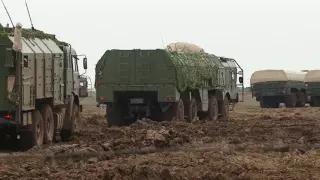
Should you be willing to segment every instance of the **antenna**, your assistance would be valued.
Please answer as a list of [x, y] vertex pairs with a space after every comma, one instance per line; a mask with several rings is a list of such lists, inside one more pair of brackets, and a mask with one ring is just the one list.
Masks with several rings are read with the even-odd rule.
[[4, 7], [11, 22], [13, 29], [15, 27], [12, 20], [10, 15], [7, 9], [5, 4], [4, 4], [3, 0], [1, 0]]
[[163, 47], [164, 50], [165, 48], [163, 37], [161, 32], [160, 34], [161, 38]]
[[25, 0], [25, 3], [28, 13], [31, 24], [31, 29], [34, 30], [36, 29], [34, 27], [33, 24], [29, 10], [27, 2], [27, 0]]

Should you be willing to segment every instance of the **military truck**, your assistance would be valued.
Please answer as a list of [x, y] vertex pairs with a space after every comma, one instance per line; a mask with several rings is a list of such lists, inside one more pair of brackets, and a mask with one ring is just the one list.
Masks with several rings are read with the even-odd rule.
[[[82, 108], [79, 99], [79, 76], [78, 63], [79, 57], [74, 49], [69, 44], [57, 40], [54, 35], [45, 33], [39, 30], [23, 29], [20, 23], [13, 28], [0, 28], [0, 59], [2, 62], [0, 68], [1, 87], [0, 94], [1, 98], [0, 107], [0, 133], [7, 136], [8, 135], [14, 140], [19, 141], [22, 148], [27, 148], [33, 146], [40, 146], [43, 144], [50, 143], [59, 137], [64, 141], [69, 140], [72, 136], [77, 124], [80, 112]], [[84, 69], [87, 69], [87, 59], [84, 57], [83, 62]]]
[[[105, 104], [107, 108], [107, 122], [109, 126], [119, 126], [128, 125], [141, 118], [149, 118], [157, 121], [178, 119], [179, 120], [185, 119], [190, 122], [200, 119], [218, 120], [227, 120], [229, 112], [229, 104], [231, 101], [238, 102], [238, 97], [236, 91], [237, 76], [238, 74], [235, 60], [228, 58], [218, 57], [214, 55], [202, 52], [195, 53], [183, 52], [174, 52], [163, 49], [149, 49], [118, 50], [115, 49], [111, 50], [107, 50], [98, 62], [95, 69], [96, 77], [95, 87], [98, 105]], [[243, 83], [242, 75], [238, 80]]]
[[260, 108], [278, 108], [280, 103], [284, 103], [286, 107], [304, 107], [307, 100], [306, 90], [304, 82], [304, 79], [306, 72], [296, 72], [281, 70], [262, 70], [256, 71], [252, 74], [250, 81], [252, 94], [252, 97], [256, 97], [256, 100], [260, 102]]
[[320, 70], [311, 70], [306, 73], [304, 81], [305, 81], [305, 85], [307, 90], [308, 103], [309, 101], [310, 106], [319, 107], [320, 107]]

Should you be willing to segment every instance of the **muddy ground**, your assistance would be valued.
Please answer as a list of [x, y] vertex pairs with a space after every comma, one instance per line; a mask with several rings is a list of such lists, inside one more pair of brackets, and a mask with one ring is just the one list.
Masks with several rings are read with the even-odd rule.
[[0, 152], [0, 179], [12, 180], [21, 179], [91, 179], [120, 180], [133, 179], [137, 180], [152, 179], [156, 180], [197, 179], [279, 179], [320, 179], [320, 150], [320, 132], [319, 123], [320, 109], [307, 107], [294, 109], [281, 108], [277, 109], [260, 109], [257, 103], [249, 95], [245, 97], [246, 102], [236, 105], [230, 115], [230, 120], [226, 122], [216, 122], [200, 121], [192, 124], [185, 122], [155, 122], [144, 120], [139, 121], [129, 127], [115, 128], [107, 128], [103, 118], [104, 110], [97, 108], [94, 101], [89, 99], [83, 100], [84, 108], [82, 115], [80, 128], [73, 140], [67, 143], [59, 143], [31, 149], [26, 152]]

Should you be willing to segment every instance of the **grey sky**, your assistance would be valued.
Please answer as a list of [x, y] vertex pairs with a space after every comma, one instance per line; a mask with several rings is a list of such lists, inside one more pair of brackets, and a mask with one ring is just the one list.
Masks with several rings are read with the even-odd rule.
[[[45, 0], [29, 0], [28, 3], [35, 28], [54, 34], [61, 40], [71, 43], [78, 53], [87, 53], [89, 69], [87, 74], [94, 80], [94, 68], [97, 61], [107, 49], [158, 48], [163, 48], [160, 33], [163, 37], [165, 45], [172, 42], [183, 41], [194, 43], [202, 47], [208, 52], [223, 56], [235, 58], [245, 70], [245, 84], [249, 86], [249, 78], [255, 70], [270, 68], [293, 70], [310, 69], [320, 69], [320, 55], [319, 51], [320, 45], [320, 26], [319, 22], [320, 12], [320, 0], [314, 0], [229, 0], [199, 0], [195, 1], [177, 0], [164, 0], [160, 1], [142, 0], [92, 0], [88, 1], [82, 0], [57, 0], [53, 1]], [[30, 27], [30, 23], [23, 0], [4, 0], [14, 22], [21, 22], [24, 27]], [[0, 21], [4, 26], [9, 20], [2, 5], [0, 11]]]

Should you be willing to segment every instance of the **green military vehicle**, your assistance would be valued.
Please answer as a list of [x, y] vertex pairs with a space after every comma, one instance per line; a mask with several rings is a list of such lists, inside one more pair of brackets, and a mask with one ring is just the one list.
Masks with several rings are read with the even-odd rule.
[[278, 108], [280, 103], [284, 103], [286, 107], [304, 107], [307, 100], [306, 90], [305, 88], [304, 79], [306, 72], [295, 72], [280, 70], [262, 70], [256, 71], [252, 74], [250, 81], [252, 94], [252, 97], [256, 97], [256, 100], [260, 102], [260, 108]]
[[307, 90], [308, 103], [309, 101], [310, 106], [319, 107], [320, 107], [320, 70], [311, 70], [306, 73], [304, 81], [305, 81], [305, 85]]
[[[229, 111], [229, 103], [239, 101], [237, 87], [238, 66], [234, 59], [220, 57], [202, 52], [196, 53], [178, 52], [174, 52], [163, 49], [156, 49], [146, 50], [135, 49], [131, 50], [107, 50], [98, 62], [96, 66], [96, 94], [98, 105], [105, 104], [107, 108], [107, 122], [109, 126], [115, 125], [116, 126], [129, 125], [139, 118], [148, 118], [159, 121], [177, 119], [185, 119], [190, 122], [199, 119], [217, 120], [219, 115], [221, 120], [227, 120]], [[243, 83], [243, 77], [239, 77], [240, 82]]]
[[[0, 94], [1, 98], [0, 105], [0, 133], [6, 137], [10, 137], [20, 142], [23, 148], [28, 148], [32, 146], [40, 146], [43, 144], [52, 142], [56, 137], [60, 137], [63, 141], [70, 139], [76, 126], [82, 106], [79, 101], [79, 85], [78, 56], [73, 48], [69, 44], [56, 40], [55, 35], [47, 34], [39, 30], [23, 29], [20, 23], [14, 28], [0, 28], [0, 59], [2, 62], [0, 67], [1, 89]], [[87, 61], [84, 57], [84, 69], [87, 69]]]

